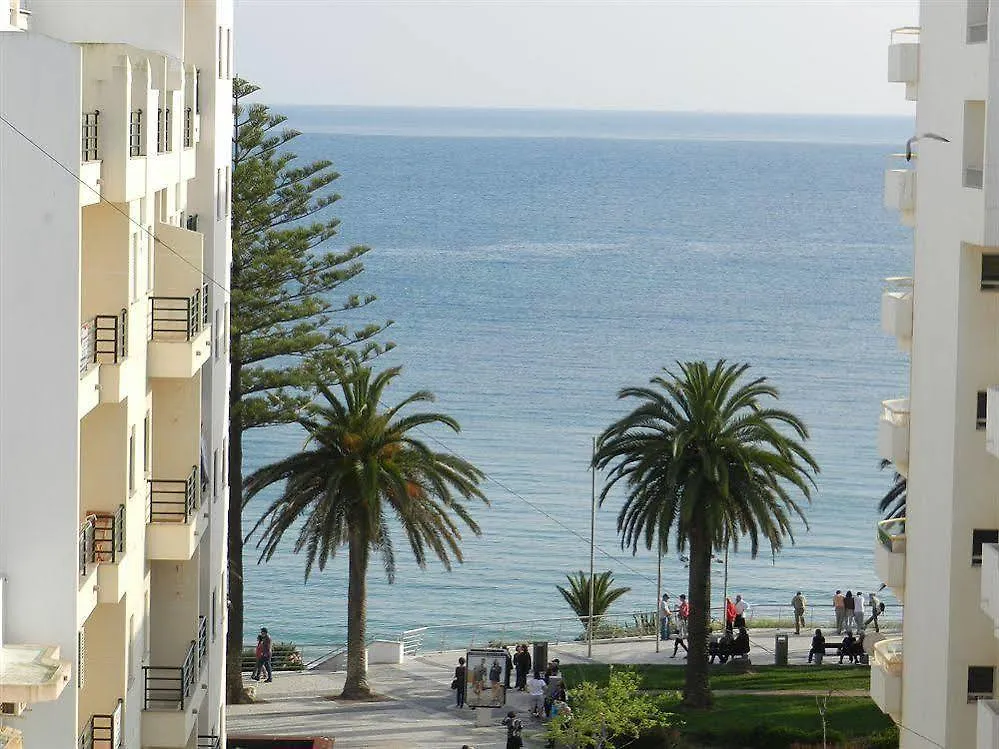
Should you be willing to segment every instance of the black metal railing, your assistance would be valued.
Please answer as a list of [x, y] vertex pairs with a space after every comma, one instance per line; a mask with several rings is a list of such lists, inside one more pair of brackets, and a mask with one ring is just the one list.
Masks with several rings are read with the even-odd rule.
[[119, 315], [97, 315], [94, 322], [94, 333], [93, 362], [98, 363], [112, 363], [117, 364], [127, 356], [127, 309], [123, 308]]
[[195, 77], [195, 91], [194, 95], [195, 107], [195, 112], [200, 114], [201, 110], [200, 105], [200, 94], [201, 90], [200, 83], [200, 77], [201, 71], [197, 69]]
[[95, 356], [96, 346], [96, 323], [94, 319], [90, 319], [82, 324], [80, 330], [80, 355], [79, 368], [81, 377], [89, 370], [91, 366], [96, 360]]
[[183, 139], [183, 148], [191, 148], [194, 144], [194, 116], [193, 111], [189, 106], [185, 109]]
[[172, 114], [170, 108], [159, 108], [157, 120], [157, 152], [168, 152], [172, 150]]
[[148, 479], [149, 491], [149, 513], [147, 519], [150, 523], [159, 522], [188, 523], [199, 507], [199, 490], [197, 478], [197, 466], [194, 466], [186, 479], [171, 480], [157, 479]]
[[191, 214], [186, 216], [185, 221], [185, 228], [190, 231], [198, 231], [199, 218], [197, 214]]
[[121, 728], [121, 700], [113, 714], [96, 714], [91, 716], [79, 738], [78, 749], [121, 749], [123, 742], [123, 732]]
[[221, 737], [213, 734], [211, 735], [198, 735], [196, 747], [198, 749], [221, 749]]
[[82, 523], [79, 530], [78, 539], [79, 567], [79, 572], [81, 577], [87, 576], [93, 563], [95, 539], [95, 520], [94, 516], [88, 516]]
[[99, 109], [92, 112], [84, 113], [82, 117], [82, 152], [81, 157], [83, 162], [95, 161], [99, 160], [99, 146], [98, 142], [99, 130]]
[[129, 152], [131, 157], [137, 157], [143, 155], [143, 109], [138, 109], [130, 113], [129, 128]]
[[206, 284], [202, 287], [196, 289], [190, 297], [175, 297], [155, 296], [151, 298], [151, 340], [193, 340], [209, 322], [208, 297], [208, 289]]
[[90, 562], [95, 563], [117, 563], [120, 559], [125, 550], [125, 505], [123, 504], [113, 513], [101, 513], [94, 515], [94, 537], [93, 552]]
[[199, 674], [208, 662], [208, 647], [209, 643], [208, 628], [208, 619], [204, 616], [199, 616], [198, 641], [198, 664]]
[[197, 641], [192, 640], [180, 667], [165, 667], [143, 666], [144, 687], [143, 692], [143, 710], [184, 710], [187, 705], [197, 684], [198, 675]]

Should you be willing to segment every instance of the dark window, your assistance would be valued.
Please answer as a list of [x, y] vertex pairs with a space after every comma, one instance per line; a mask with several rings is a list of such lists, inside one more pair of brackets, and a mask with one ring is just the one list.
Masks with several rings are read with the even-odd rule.
[[968, 701], [970, 702], [979, 699], [991, 699], [994, 694], [994, 687], [995, 669], [991, 666], [968, 666]]
[[977, 391], [976, 398], [976, 429], [983, 430], [986, 428], [987, 418], [987, 391]]
[[981, 290], [999, 290], [999, 254], [982, 254], [982, 261], [981, 284]]
[[973, 532], [972, 542], [973, 546], [972, 551], [972, 564], [977, 566], [982, 564], [982, 549], [984, 544], [992, 544], [999, 543], [999, 530], [993, 529], [975, 529]]

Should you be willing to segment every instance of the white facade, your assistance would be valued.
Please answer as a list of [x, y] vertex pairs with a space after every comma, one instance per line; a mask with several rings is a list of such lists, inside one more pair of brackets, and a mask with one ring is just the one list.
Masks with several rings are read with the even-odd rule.
[[[0, 721], [21, 733], [25, 749], [77, 747], [193, 748], [224, 746], [224, 693], [229, 270], [231, 258], [229, 215], [232, 120], [232, 0], [0, 0], [0, 76], [0, 207], [0, 580], [0, 703], [22, 715]], [[8, 663], [26, 644], [55, 657], [47, 673], [60, 687], [41, 689]]]
[[908, 478], [906, 519], [881, 526], [875, 556], [879, 573], [907, 606], [902, 638], [877, 644], [872, 669], [872, 698], [899, 723], [903, 749], [996, 747], [996, 668], [999, 660], [999, 556], [990, 545], [999, 540], [999, 444], [986, 436], [999, 432], [999, 402], [986, 406], [990, 389], [999, 383], [999, 214], [999, 128], [991, 122], [992, 108], [999, 104], [999, 7], [989, 9], [990, 0], [921, 0], [919, 28], [893, 31], [889, 53], [889, 79], [905, 84], [905, 95], [918, 102], [914, 135], [936, 134], [949, 142], [926, 136], [914, 143], [911, 163], [900, 159], [886, 174], [885, 205], [897, 209], [903, 222], [914, 227], [914, 272], [912, 280], [893, 279], [882, 300], [882, 324], [911, 355], [910, 393], [888, 393], [882, 408], [880, 450]]

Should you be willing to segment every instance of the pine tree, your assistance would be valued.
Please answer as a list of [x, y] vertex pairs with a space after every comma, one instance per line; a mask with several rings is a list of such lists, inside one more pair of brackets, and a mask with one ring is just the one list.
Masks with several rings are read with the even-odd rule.
[[294, 422], [302, 408], [311, 402], [315, 382], [336, 383], [335, 365], [347, 358], [366, 359], [390, 348], [392, 344], [379, 345], [372, 338], [392, 323], [352, 325], [345, 317], [375, 300], [374, 296], [337, 293], [363, 271], [362, 257], [370, 249], [359, 245], [339, 252], [328, 248], [328, 241], [336, 236], [339, 221], [329, 215], [329, 208], [340, 198], [330, 187], [339, 176], [326, 159], [298, 166], [288, 144], [301, 133], [281, 126], [288, 119], [263, 104], [244, 101], [260, 88], [242, 79], [233, 81], [234, 112], [236, 124], [232, 171], [231, 365], [229, 442], [228, 571], [227, 701], [232, 705], [246, 700], [241, 671], [244, 608], [243, 551], [243, 436], [250, 430]]

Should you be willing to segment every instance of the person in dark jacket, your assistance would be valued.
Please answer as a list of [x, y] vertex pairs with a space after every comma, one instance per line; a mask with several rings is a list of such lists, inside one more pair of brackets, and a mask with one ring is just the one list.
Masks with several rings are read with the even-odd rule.
[[825, 652], [825, 639], [821, 629], [816, 629], [812, 639], [811, 648], [808, 655], [808, 663], [813, 663], [813, 657], [818, 656], [815, 661], [821, 665]]
[[517, 652], [514, 656], [513, 660], [516, 671], [516, 688], [520, 691], [526, 691], [526, 685], [527, 679], [531, 671], [532, 661], [528, 647], [525, 643], [517, 647]]
[[454, 679], [456, 687], [456, 707], [461, 708], [465, 705], [467, 690], [467, 669], [465, 659], [460, 657], [454, 673]]
[[504, 684], [504, 689], [508, 691], [511, 687], [511, 681], [513, 670], [513, 660], [508, 648], [503, 648], [506, 652], [505, 661]]

